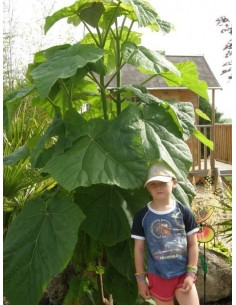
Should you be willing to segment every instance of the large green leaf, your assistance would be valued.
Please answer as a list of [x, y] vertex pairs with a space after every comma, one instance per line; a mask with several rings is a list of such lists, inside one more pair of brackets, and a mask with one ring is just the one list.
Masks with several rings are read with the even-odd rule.
[[162, 20], [153, 7], [147, 2], [149, 1], [137, 0], [122, 0], [121, 8], [125, 10], [121, 13], [126, 16], [133, 21], [137, 21], [139, 26], [143, 27], [147, 27], [154, 31], [159, 32], [157, 31], [161, 30], [166, 33], [169, 33], [173, 26], [172, 24], [166, 21]]
[[198, 109], [195, 109], [196, 114], [200, 117], [204, 119], [204, 120], [211, 121], [211, 120], [206, 113], [205, 113], [200, 109], [196, 108]]
[[[90, 97], [94, 95], [98, 92], [96, 84], [89, 81], [84, 78], [88, 71], [87, 66], [86, 67], [78, 69], [76, 74], [72, 77], [61, 82], [60, 81], [56, 82], [51, 89], [48, 97], [42, 100], [39, 96], [35, 97], [32, 102], [36, 107], [39, 107], [51, 117], [54, 117], [54, 114], [60, 112], [63, 114], [67, 111], [72, 104], [79, 111]], [[70, 103], [67, 103], [69, 99]], [[93, 68], [91, 66], [91, 71]], [[67, 96], [69, 98], [64, 98]], [[96, 66], [96, 62], [94, 65]], [[91, 64], [87, 64], [90, 66]]]
[[[83, 230], [80, 228], [77, 243], [75, 248], [72, 260], [73, 262], [74, 263], [80, 266], [85, 269], [90, 263], [100, 257], [101, 253], [103, 253], [103, 246], [101, 242], [96, 240], [91, 237]], [[80, 196], [80, 194], [77, 195]]]
[[118, 6], [111, 1], [105, 1], [107, 2], [103, 1], [105, 9], [104, 13], [103, 14], [100, 19], [99, 23], [99, 27], [103, 29], [103, 31], [108, 31], [117, 19], [117, 17], [121, 17], [120, 16], [129, 14], [129, 10], [127, 10], [127, 6], [124, 7], [120, 2]]
[[134, 245], [133, 241], [130, 237], [129, 239], [124, 241], [117, 244], [112, 247], [106, 247], [106, 251], [108, 258], [109, 263], [111, 263], [114, 268], [122, 275], [127, 278], [131, 278], [133, 277], [135, 272], [133, 255], [133, 251]]
[[[150, 108], [144, 105], [143, 110], [147, 109], [151, 111], [146, 113], [148, 119], [143, 118], [146, 124], [146, 131], [145, 136], [148, 138], [142, 137], [145, 143], [148, 143], [149, 146], [145, 156], [149, 156], [149, 160], [153, 160], [153, 156], [154, 156], [163, 160], [170, 166], [171, 166], [177, 177], [179, 182], [174, 191], [175, 198], [184, 203], [190, 204], [195, 194], [194, 188], [193, 187], [187, 178], [187, 175], [191, 165], [192, 157], [188, 146], [185, 142], [196, 129], [194, 125], [194, 112], [193, 105], [190, 103], [163, 102], [152, 95], [143, 93], [138, 89], [130, 86], [127, 86], [138, 99], [147, 105], [150, 105]], [[154, 140], [153, 150], [151, 146], [153, 136], [152, 135], [153, 131], [159, 139]], [[151, 134], [147, 131], [150, 130], [153, 129]], [[170, 140], [165, 141], [168, 136]], [[160, 149], [160, 155], [157, 154]], [[148, 155], [149, 151], [152, 155]]]
[[112, 185], [117, 185], [124, 188], [136, 188], [143, 184], [145, 178], [146, 162], [142, 150], [142, 140], [140, 137], [140, 132], [138, 124], [139, 109], [135, 107], [121, 113], [119, 117], [113, 120], [107, 121], [96, 119], [88, 122], [81, 118], [79, 114], [74, 115], [74, 121], [69, 116], [67, 126], [70, 122], [70, 133], [77, 135], [71, 147], [62, 154], [54, 157], [44, 166], [43, 171], [50, 173], [62, 186], [69, 190], [72, 190], [79, 186], [88, 186], [101, 183]]
[[[150, 195], [147, 190], [143, 185], [141, 188], [133, 190], [134, 191], [129, 190], [119, 189], [119, 192], [122, 197], [123, 197], [125, 202], [127, 202], [127, 208], [132, 217], [131, 220], [130, 225], [132, 225], [133, 219], [134, 214], [140, 209], [144, 207], [144, 205], [150, 201]], [[127, 211], [126, 214], [128, 214]]]
[[[164, 33], [169, 33], [173, 28], [174, 30], [174, 25], [167, 21], [157, 18], [157, 20], [156, 20], [158, 25], [160, 28]], [[152, 29], [154, 27], [150, 26], [148, 26]]]
[[188, 129], [193, 125], [192, 117], [183, 115], [186, 111], [187, 108], [189, 113], [190, 103], [182, 103], [182, 108], [178, 109], [172, 105], [168, 105], [164, 102], [149, 94], [143, 93], [138, 90], [134, 90], [133, 92], [139, 99], [145, 103], [141, 108], [142, 114], [139, 114], [144, 125], [145, 133], [142, 134], [142, 140], [144, 144], [144, 154], [148, 160], [161, 159], [167, 163], [180, 178], [186, 175], [191, 165], [192, 157], [188, 146], [183, 139], [184, 134], [186, 134]]
[[75, 75], [79, 68], [83, 68], [86, 64], [95, 62], [99, 60], [103, 55], [104, 51], [98, 48], [93, 45], [86, 45], [76, 44], [61, 50], [57, 50], [53, 55], [30, 72], [30, 76], [31, 75], [39, 92], [41, 99], [47, 97], [52, 87], [58, 79], [63, 79], [68, 78]]
[[175, 64], [176, 68], [180, 71], [181, 75], [182, 76], [179, 76], [175, 74], [171, 71], [165, 72], [161, 72], [161, 75], [169, 86], [178, 86], [187, 87], [187, 88], [201, 96], [207, 100], [209, 100], [209, 98], [207, 92], [208, 87], [206, 82], [198, 79], [198, 75], [197, 68], [194, 62], [190, 62], [186, 61], [181, 63]]
[[181, 179], [182, 180], [178, 180], [178, 184], [177, 185], [173, 190], [173, 194], [176, 199], [182, 203], [188, 205], [192, 206], [191, 205], [193, 199], [196, 195], [195, 190], [193, 186], [187, 178], [187, 175], [186, 177]]
[[[176, 124], [176, 128], [182, 133], [186, 134], [187, 132], [189, 135], [189, 130], [188, 130], [189, 126], [193, 120], [194, 119], [194, 115], [193, 108], [189, 107], [192, 111], [193, 116], [190, 116], [189, 111], [185, 116], [189, 116], [184, 119], [184, 121], [180, 123], [180, 118], [184, 116], [186, 111], [186, 107], [184, 107], [183, 111], [183, 115], [182, 113], [178, 111], [178, 109], [182, 110], [181, 109], [178, 105], [182, 105], [184, 103], [177, 103], [170, 100], [163, 101], [159, 99], [153, 95], [148, 93], [145, 87], [134, 85], [130, 85], [123, 87], [122, 87], [119, 91], [123, 94], [121, 95], [129, 98], [133, 96], [134, 95], [140, 100], [147, 105], [152, 104], [157, 104], [162, 106], [165, 111], [169, 113], [172, 118], [174, 123]], [[129, 92], [131, 92], [131, 96], [129, 96]], [[189, 105], [193, 105], [190, 102]], [[125, 93], [122, 92], [125, 90]], [[183, 127], [182, 123], [184, 123]], [[187, 126], [188, 128], [186, 128], [186, 124]]]
[[142, 46], [138, 46], [135, 44], [129, 41], [130, 42], [125, 42], [122, 46], [122, 53], [124, 61], [138, 68], [141, 72], [151, 74], [158, 74], [162, 72], [169, 71], [170, 71], [174, 74], [178, 75], [180, 78], [180, 73], [176, 67], [170, 62], [167, 60], [165, 56], [161, 54], [157, 51], [153, 51]]
[[[76, 0], [75, 3], [67, 7], [65, 7], [54, 13], [50, 16], [46, 17], [46, 21], [44, 27], [45, 35], [49, 29], [58, 21], [64, 18], [68, 18], [68, 23], [72, 23], [76, 26], [78, 26], [82, 20], [93, 26], [95, 26], [100, 18], [101, 14], [103, 11], [103, 4], [102, 6], [103, 0]], [[80, 13], [81, 14], [81, 20], [80, 18]]]
[[104, 280], [105, 286], [108, 291], [108, 293], [112, 295], [117, 305], [134, 305], [138, 303], [136, 303], [137, 295], [137, 285], [135, 277], [133, 275], [133, 278], [129, 280], [123, 276], [114, 268], [109, 263], [105, 270]]
[[133, 11], [134, 11], [136, 18], [136, 19], [138, 22], [139, 26], [147, 26], [147, 25], [156, 23], [156, 20], [158, 16], [154, 9], [152, 7], [147, 1], [143, 0], [123, 0], [120, 2], [127, 4], [131, 6]]
[[[178, 186], [179, 190], [177, 198], [185, 203], [189, 203], [192, 196], [193, 188], [191, 184], [187, 182], [187, 177], [192, 161], [192, 156], [189, 148], [176, 126], [170, 114], [164, 109], [160, 107], [157, 114], [157, 109], [158, 105], [153, 104], [143, 107], [143, 111], [146, 133], [142, 137], [145, 144], [145, 156], [152, 160], [156, 160], [161, 159], [169, 165], [175, 173], [179, 183]], [[188, 200], [188, 194], [190, 194], [190, 198]]]
[[86, 216], [81, 228], [89, 234], [92, 238], [101, 242], [105, 245], [110, 246], [114, 245], [119, 242], [128, 239], [130, 236], [130, 225], [127, 218], [126, 214], [123, 208], [124, 200], [120, 195], [116, 187], [101, 185], [98, 185], [87, 188], [81, 188], [77, 190], [76, 195], [76, 200]]
[[214, 143], [210, 140], [203, 134], [197, 129], [195, 129], [193, 133], [194, 136], [200, 141], [212, 150], [214, 149]]
[[201, 142], [212, 150], [214, 146], [212, 141], [207, 138], [200, 131], [196, 129], [195, 125], [193, 123], [195, 119], [193, 106], [191, 102], [186, 102], [182, 103], [176, 102], [171, 106], [176, 108], [174, 113], [177, 113], [178, 117], [181, 118], [182, 125], [184, 132], [184, 140], [186, 141], [192, 135], [193, 135]]
[[[54, 151], [50, 152], [50, 146], [53, 145], [54, 141], [52, 141], [53, 137], [58, 137], [60, 134], [60, 143], [63, 142], [63, 144], [64, 144], [64, 123], [62, 119], [59, 114], [56, 114], [52, 122], [44, 133], [39, 141], [35, 146], [31, 154], [31, 158], [30, 159], [32, 167], [36, 168], [37, 167], [42, 167], [51, 157], [52, 153], [56, 153], [54, 149], [55, 147], [56, 146], [52, 146], [53, 150]], [[59, 149], [59, 153], [60, 151], [60, 146], [57, 141], [57, 153]], [[64, 150], [65, 149], [65, 145], [63, 145], [62, 144]], [[47, 149], [44, 147], [47, 146]]]
[[172, 102], [170, 102], [172, 106], [175, 110], [175, 112], [181, 122], [181, 123], [183, 130], [183, 138], [186, 142], [189, 139], [195, 129], [196, 128], [194, 124], [195, 120], [194, 108], [192, 103], [190, 102], [178, 102], [174, 101], [174, 103]]
[[54, 13], [53, 14], [53, 15], [46, 17], [46, 20], [44, 28], [45, 34], [46, 34], [49, 29], [58, 21], [64, 18], [66, 18], [72, 16], [77, 15], [78, 10], [81, 4], [82, 2], [82, 4], [87, 2], [87, 0], [79, 0], [81, 1], [77, 1], [73, 4], [71, 6], [65, 7]]
[[82, 20], [91, 26], [95, 28], [98, 24], [99, 20], [101, 17], [105, 9], [104, 8], [103, 4], [98, 2], [93, 2], [91, 6], [82, 10], [81, 9], [80, 16], [81, 20]]
[[81, 223], [85, 216], [79, 208], [65, 196], [60, 193], [51, 193], [40, 198], [35, 199], [28, 203], [14, 221], [10, 228], [4, 243], [4, 294], [12, 305], [37, 305], [52, 276], [59, 273], [64, 268], [65, 268], [71, 257], [76, 243], [78, 230]]
[[[72, 190], [79, 186], [86, 186], [103, 183], [118, 186], [125, 189], [133, 189], [141, 187], [145, 181], [147, 168], [150, 161], [161, 159], [168, 164], [176, 174], [179, 180], [185, 180], [191, 165], [192, 157], [188, 146], [183, 139], [183, 134], [178, 124], [182, 125], [180, 116], [176, 118], [173, 113], [174, 107], [171, 111], [166, 107], [166, 103], [159, 100], [154, 97], [147, 94], [138, 95], [147, 101], [151, 100], [152, 103], [139, 107], [131, 105], [124, 110], [119, 117], [110, 121], [96, 120], [84, 121], [78, 113], [73, 118], [68, 116], [68, 125], [70, 121], [70, 130], [67, 134], [74, 134], [71, 146], [61, 154], [54, 157], [46, 164], [43, 170], [51, 174], [57, 182], [67, 189]], [[185, 107], [190, 108], [189, 104]], [[82, 130], [79, 126], [83, 126]]]

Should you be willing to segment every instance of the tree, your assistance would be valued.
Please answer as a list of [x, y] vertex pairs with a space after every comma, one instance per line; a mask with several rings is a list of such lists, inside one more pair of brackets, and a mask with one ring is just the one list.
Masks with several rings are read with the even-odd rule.
[[16, 85], [15, 83], [18, 78], [19, 80], [19, 70], [15, 67], [17, 67], [17, 63], [14, 56], [14, 45], [15, 37], [17, 34], [17, 21], [14, 17], [14, 11], [12, 5], [12, 1], [4, 1], [3, 4], [4, 21], [3, 26], [3, 70], [4, 92], [12, 92]]
[[[111, 294], [117, 304], [135, 304], [137, 297], [136, 283], [133, 276], [132, 241], [130, 237], [130, 226], [133, 214], [148, 200], [148, 195], [143, 186], [149, 165], [158, 160], [168, 164], [177, 176], [179, 183], [175, 191], [175, 197], [189, 205], [194, 195], [194, 188], [186, 178], [193, 158], [185, 141], [193, 134], [199, 139], [206, 140], [194, 125], [194, 110], [191, 103], [174, 103], [160, 100], [148, 93], [143, 84], [121, 84], [120, 72], [125, 64], [131, 64], [147, 75], [147, 80], [158, 75], [162, 76], [168, 84], [185, 86], [207, 99], [206, 83], [198, 80], [196, 67], [192, 61], [174, 65], [168, 61], [163, 53], [149, 50], [141, 45], [141, 34], [132, 30], [135, 24], [167, 33], [172, 29], [171, 24], [162, 20], [151, 6], [145, 0], [97, 1], [79, 0], [70, 6], [63, 8], [46, 18], [45, 33], [58, 21], [65, 18], [75, 26], [85, 26], [87, 33], [79, 43], [59, 45], [35, 53], [34, 62], [28, 66], [27, 75], [31, 85], [12, 94], [4, 99], [6, 122], [10, 122], [12, 114], [23, 98], [33, 92], [37, 95], [32, 102], [45, 111], [51, 119], [51, 124], [29, 153], [32, 168], [39, 171], [44, 178], [54, 178], [58, 186], [27, 202], [10, 227], [4, 242], [4, 293], [12, 305], [37, 305], [52, 276], [61, 272], [70, 261], [75, 265], [76, 275], [70, 282], [70, 289], [65, 298], [65, 302], [88, 299], [85, 304], [98, 303], [97, 295], [98, 287], [94, 282], [92, 271], [99, 274], [100, 284], [103, 273], [105, 295]], [[116, 81], [116, 87], [110, 88], [111, 80]], [[103, 294], [100, 290], [100, 303], [104, 303]], [[12, 163], [17, 162], [13, 154]], [[73, 289], [74, 284], [81, 289]]]
[[8, 93], [25, 86], [25, 74], [30, 56], [37, 50], [41, 49], [44, 42], [43, 31], [43, 21], [47, 15], [51, 13], [55, 5], [55, 1], [51, 1], [50, 4], [45, 5], [45, 1], [37, 1], [33, 6], [31, 23], [31, 27], [27, 22], [22, 26], [22, 21], [16, 13], [15, 8], [17, 1], [11, 0], [4, 0], [3, 3], [3, 87], [5, 95]]
[[[221, 75], [226, 74], [228, 78], [228, 80], [231, 80], [232, 78], [232, 38], [230, 38], [228, 42], [226, 44], [223, 50], [225, 54], [224, 57], [226, 58], [226, 62], [223, 64], [223, 68], [222, 73]], [[228, 33], [231, 37], [232, 35], [232, 25], [229, 19], [225, 16], [222, 16], [216, 19], [217, 25], [218, 26], [222, 27], [221, 32], [223, 34]]]
[[[211, 118], [212, 110], [212, 106], [209, 102], [209, 101], [201, 97], [199, 99], [199, 108], [202, 112], [206, 114], [208, 118]], [[226, 123], [227, 119], [224, 119], [223, 116], [224, 114], [220, 112], [217, 111], [217, 109], [215, 109], [215, 123]], [[202, 125], [211, 124], [211, 121], [209, 120], [207, 120], [200, 116], [199, 119], [199, 125]]]

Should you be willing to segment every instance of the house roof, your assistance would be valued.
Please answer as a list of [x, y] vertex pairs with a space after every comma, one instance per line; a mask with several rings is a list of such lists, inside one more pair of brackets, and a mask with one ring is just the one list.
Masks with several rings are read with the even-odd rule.
[[[198, 73], [198, 78], [201, 80], [206, 81], [207, 85], [208, 85], [208, 89], [221, 89], [221, 87], [213, 73], [210, 68], [206, 60], [203, 55], [195, 56], [178, 56], [166, 55], [167, 59], [174, 64], [179, 63], [185, 61], [193, 61], [196, 65]], [[136, 67], [126, 64], [121, 71], [121, 77], [122, 85], [131, 84], [140, 84], [148, 78], [148, 75], [140, 72]], [[173, 88], [176, 89], [177, 87], [172, 87], [168, 86], [165, 82], [162, 77], [156, 76], [146, 83], [145, 82], [145, 86], [149, 89], [163, 89], [167, 88], [169, 89]], [[116, 86], [113, 80], [110, 85], [110, 87]], [[184, 87], [179, 87], [177, 88], [186, 88]]]

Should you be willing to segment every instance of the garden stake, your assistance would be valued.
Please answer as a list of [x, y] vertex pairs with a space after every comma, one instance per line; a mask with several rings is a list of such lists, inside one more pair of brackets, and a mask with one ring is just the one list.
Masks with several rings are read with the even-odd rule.
[[[204, 272], [204, 295], [203, 304], [205, 305], [206, 299], [206, 276], [207, 272]], [[206, 259], [205, 261], [206, 256], [205, 249], [205, 242], [204, 245], [204, 262], [206, 266]]]
[[203, 276], [204, 282], [204, 287], [203, 304], [205, 305], [206, 299], [206, 276], [207, 272], [206, 255], [206, 243], [210, 242], [215, 236], [215, 232], [211, 226], [206, 224], [205, 222], [212, 214], [214, 210], [212, 207], [211, 209], [198, 211], [198, 217], [200, 218], [197, 222], [199, 225], [199, 232], [197, 233], [197, 237], [199, 244], [203, 242], [203, 257], [200, 252], [201, 266], [203, 271], [204, 277]]

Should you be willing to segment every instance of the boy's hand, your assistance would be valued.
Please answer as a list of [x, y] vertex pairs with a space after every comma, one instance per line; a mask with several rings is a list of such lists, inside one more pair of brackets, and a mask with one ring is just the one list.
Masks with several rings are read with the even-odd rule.
[[142, 281], [138, 282], [138, 290], [139, 294], [144, 300], [152, 298], [151, 297], [149, 290], [149, 289], [146, 282], [145, 281]]
[[186, 276], [186, 277], [181, 288], [179, 290], [184, 293], [188, 293], [191, 289], [194, 282], [194, 278], [191, 276]]

